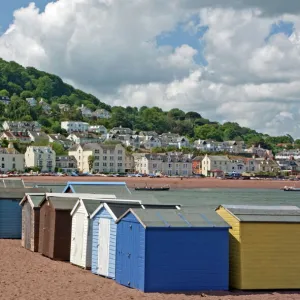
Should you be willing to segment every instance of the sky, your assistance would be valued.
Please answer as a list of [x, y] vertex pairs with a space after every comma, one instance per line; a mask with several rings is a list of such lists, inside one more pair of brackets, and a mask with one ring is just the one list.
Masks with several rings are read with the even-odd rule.
[[13, 60], [25, 66], [31, 66], [60, 76], [67, 82], [83, 90], [94, 94], [103, 101], [111, 105], [134, 106], [158, 106], [166, 110], [177, 107], [185, 111], [198, 111], [203, 117], [221, 122], [232, 121], [272, 135], [287, 134], [300, 138], [300, 1], [288, 0], [174, 0], [170, 1], [158, 0], [59, 0], [55, 2], [44, 0], [33, 2], [22, 0], [14, 0], [1, 3], [0, 16], [0, 57], [9, 60]]

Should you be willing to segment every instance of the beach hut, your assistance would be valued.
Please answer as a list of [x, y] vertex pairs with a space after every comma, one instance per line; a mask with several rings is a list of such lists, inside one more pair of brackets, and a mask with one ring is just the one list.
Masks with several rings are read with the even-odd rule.
[[47, 190], [47, 192], [52, 193], [62, 193], [64, 190], [66, 186], [66, 183], [55, 183], [57, 184], [51, 183], [35, 183], [34, 186], [39, 188], [43, 188]]
[[68, 182], [63, 192], [66, 193], [83, 193], [88, 194], [86, 193], [93, 194], [114, 194], [117, 198], [121, 199], [125, 199], [132, 194], [131, 193], [127, 186], [125, 182]]
[[216, 209], [217, 213], [231, 226], [230, 233], [230, 287], [244, 290], [283, 289], [300, 289], [300, 283], [299, 277], [300, 271], [300, 209], [295, 206], [264, 206], [242, 205], [222, 205]]
[[23, 247], [34, 252], [38, 252], [39, 236], [40, 209], [39, 205], [43, 199], [46, 193], [26, 193], [20, 204], [22, 208], [22, 239], [21, 243]]
[[0, 188], [0, 239], [21, 239], [22, 231], [22, 211], [21, 207], [19, 203], [24, 197], [25, 193], [34, 192], [42, 192], [42, 189], [22, 188], [4, 188]]
[[[111, 201], [116, 202], [120, 201], [115, 199], [103, 197], [95, 199], [79, 199], [71, 212], [72, 220], [71, 246], [70, 255], [70, 261], [71, 263], [82, 267], [88, 269], [92, 268], [91, 267], [92, 237], [92, 222], [90, 219], [91, 214], [99, 207], [101, 203]], [[135, 203], [135, 200], [130, 202]]]
[[54, 197], [47, 195], [43, 200], [40, 205], [40, 217], [39, 240], [39, 252], [45, 256], [55, 260], [68, 261], [70, 260], [71, 230], [72, 218], [70, 214], [72, 210], [78, 199], [70, 197], [71, 198], [63, 197]]
[[102, 203], [94, 212], [90, 217], [92, 221], [92, 230], [93, 234], [91, 246], [92, 245], [91, 257], [92, 256], [91, 264], [92, 268], [91, 269], [94, 274], [100, 275], [111, 278], [115, 279], [115, 270], [116, 248], [116, 240], [117, 226], [115, 221], [130, 208], [136, 207], [137, 208], [141, 208], [141, 204], [138, 202], [125, 202], [113, 203]]
[[203, 211], [195, 209], [188, 211], [172, 209], [135, 209], [131, 208], [117, 220], [116, 271], [116, 281], [125, 286], [135, 288], [145, 292], [192, 292], [204, 290], [228, 290], [229, 248], [229, 238], [228, 234], [229, 226], [214, 212]]

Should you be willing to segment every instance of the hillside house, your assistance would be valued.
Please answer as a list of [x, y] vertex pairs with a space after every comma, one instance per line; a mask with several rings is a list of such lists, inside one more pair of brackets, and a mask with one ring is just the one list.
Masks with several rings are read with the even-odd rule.
[[69, 133], [76, 132], [88, 132], [89, 126], [89, 124], [85, 122], [78, 121], [64, 121], [62, 122], [61, 123], [61, 128], [65, 130]]
[[100, 136], [96, 134], [88, 132], [73, 132], [66, 138], [76, 144], [94, 143], [99, 143], [100, 141]]
[[26, 102], [32, 107], [36, 106], [37, 104], [37, 100], [34, 98], [26, 98]]
[[161, 147], [162, 145], [160, 138], [157, 136], [146, 136], [143, 138], [140, 137], [142, 136], [139, 136], [141, 141], [140, 142], [140, 146], [148, 150], [150, 150], [157, 147]]
[[43, 142], [48, 142], [49, 140], [48, 135], [45, 133], [41, 131], [39, 132], [32, 131], [28, 131], [28, 135], [31, 141], [32, 142], [36, 143]]
[[49, 134], [48, 137], [49, 143], [58, 143], [62, 145], [65, 149], [67, 149], [74, 145], [74, 142], [66, 138], [64, 135], [58, 133], [56, 134]]
[[26, 131], [22, 132], [14, 132], [14, 133], [10, 131], [5, 131], [1, 134], [0, 139], [9, 141], [10, 142], [14, 142], [18, 141], [22, 143], [27, 143], [27, 144], [31, 143], [31, 139]]
[[111, 118], [111, 116], [110, 112], [106, 111], [108, 110], [102, 109], [97, 109], [96, 111], [92, 112], [92, 117], [99, 119], [107, 119]]
[[130, 135], [134, 134], [132, 130], [129, 128], [124, 128], [121, 126], [119, 127], [115, 127], [110, 130], [109, 133], [113, 135]]
[[39, 102], [39, 105], [43, 108], [41, 109], [45, 112], [43, 113], [49, 114], [51, 111], [51, 107], [45, 100], [41, 99]]
[[90, 109], [86, 107], [82, 104], [81, 107], [77, 108], [77, 110], [80, 110], [83, 117], [90, 118], [92, 117], [92, 113], [91, 109]]
[[101, 125], [92, 125], [94, 126], [89, 126], [89, 127], [88, 131], [93, 133], [102, 134], [100, 135], [105, 135], [107, 134], [107, 130], [105, 126]]
[[23, 121], [4, 121], [2, 125], [3, 129], [6, 131], [16, 132], [33, 131], [41, 131], [41, 126], [38, 122], [34, 121], [29, 122]]
[[70, 110], [70, 105], [68, 104], [58, 104], [58, 106], [61, 112], [69, 112]]
[[2, 104], [7, 105], [10, 103], [10, 98], [6, 96], [0, 96], [0, 103], [4, 103]]
[[11, 142], [7, 148], [0, 148], [0, 170], [1, 172], [5, 172], [15, 170], [20, 171], [24, 171], [24, 154], [19, 153], [13, 146]]

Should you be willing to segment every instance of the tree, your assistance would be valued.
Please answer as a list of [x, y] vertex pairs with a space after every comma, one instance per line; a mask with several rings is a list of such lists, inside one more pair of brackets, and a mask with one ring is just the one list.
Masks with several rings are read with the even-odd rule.
[[95, 158], [93, 155], [90, 155], [88, 158], [89, 171], [92, 172], [94, 164]]
[[1, 90], [0, 91], [0, 96], [5, 97], [9, 97], [9, 92], [5, 89]]
[[191, 112], [186, 113], [185, 115], [185, 119], [200, 119], [202, 118], [200, 114], [196, 112], [191, 111]]
[[55, 142], [53, 143], [52, 144], [52, 149], [55, 151], [56, 155], [67, 155], [67, 153], [62, 144]]

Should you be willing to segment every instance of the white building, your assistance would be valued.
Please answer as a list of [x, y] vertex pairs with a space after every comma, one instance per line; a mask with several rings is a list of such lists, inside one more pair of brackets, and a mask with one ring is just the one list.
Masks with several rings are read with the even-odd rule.
[[15, 150], [13, 146], [10, 142], [8, 148], [0, 148], [0, 171], [3, 172], [12, 171], [14, 170], [23, 172], [24, 170], [24, 154], [20, 154], [16, 149]]
[[89, 127], [88, 131], [91, 132], [100, 134], [105, 135], [107, 134], [107, 130], [105, 126], [101, 125], [95, 125], [93, 126], [89, 126]]
[[108, 110], [102, 109], [98, 109], [92, 113], [92, 116], [99, 119], [107, 119], [111, 118], [111, 116], [110, 112], [106, 111]]
[[153, 148], [160, 147], [162, 146], [161, 141], [158, 136], [145, 136], [141, 142], [141, 146], [145, 147], [144, 148], [149, 150]]
[[189, 155], [175, 154], [138, 154], [134, 155], [135, 159], [135, 168], [137, 172], [144, 174], [160, 174], [172, 176], [192, 176], [192, 160]]
[[40, 104], [42, 108], [45, 113], [47, 114], [51, 112], [51, 106], [46, 102], [42, 99], [41, 99], [39, 103], [39, 106]]
[[25, 154], [25, 166], [29, 168], [35, 167], [39, 167], [40, 168], [42, 172], [52, 172], [55, 170], [56, 162], [56, 154], [54, 150], [50, 147], [34, 146], [29, 146], [26, 151]]
[[76, 132], [72, 133], [66, 138], [76, 144], [94, 143], [99, 143], [100, 141], [100, 136], [97, 135], [93, 133], [87, 132]]
[[[89, 172], [93, 171], [97, 173], [125, 173], [125, 148], [120, 144], [113, 144], [111, 145], [107, 144], [89, 143], [91, 144], [79, 145], [75, 146], [69, 150], [69, 154], [75, 157], [79, 171], [85, 172]], [[90, 171], [89, 157], [94, 157], [93, 167]]]
[[85, 122], [75, 121], [65, 121], [61, 122], [61, 128], [66, 130], [66, 131], [70, 133], [73, 132], [87, 132], [89, 128], [89, 124]]
[[34, 98], [26, 98], [27, 103], [32, 107], [37, 105], [37, 100]]
[[213, 176], [216, 174], [222, 174], [230, 172], [232, 172], [232, 164], [228, 157], [226, 156], [217, 156], [205, 155], [205, 156], [202, 161], [202, 174], [206, 176]]
[[292, 158], [296, 160], [300, 159], [300, 150], [296, 150], [294, 149], [292, 150], [285, 150], [280, 152], [276, 154], [275, 158], [277, 159], [275, 160], [284, 160], [282, 159], [288, 160]]
[[61, 112], [66, 112], [70, 111], [70, 105], [68, 104], [58, 104], [58, 106]]

